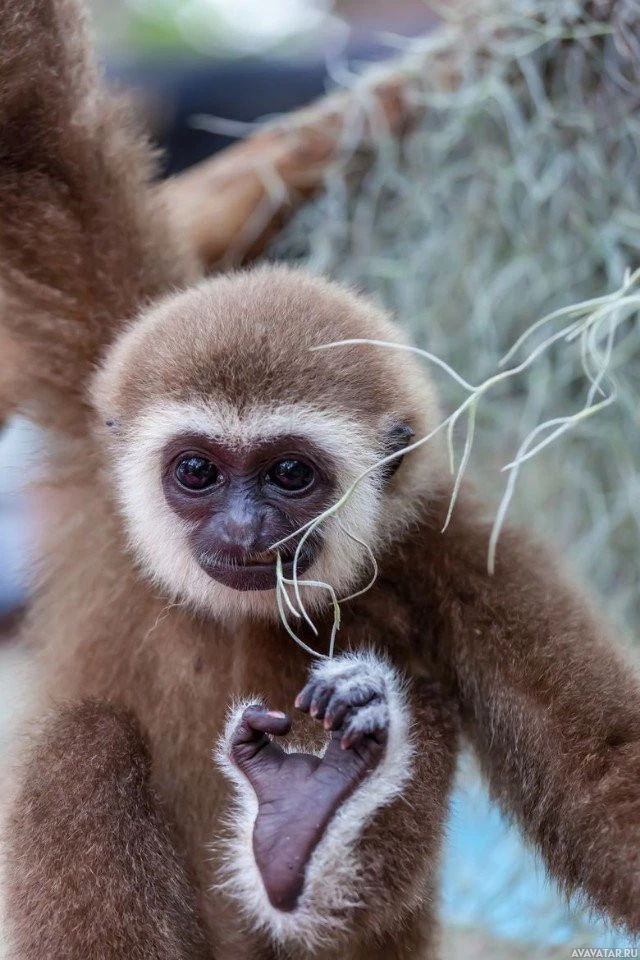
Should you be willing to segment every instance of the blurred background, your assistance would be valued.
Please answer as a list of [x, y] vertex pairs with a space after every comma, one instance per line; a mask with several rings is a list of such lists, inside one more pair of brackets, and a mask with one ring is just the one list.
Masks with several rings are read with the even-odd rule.
[[[550, 106], [526, 63], [540, 38], [527, 46], [521, 26], [531, 19], [522, 0], [513, 0], [518, 44], [496, 52], [496, 84], [490, 93], [469, 81], [468, 97], [437, 99], [438, 122], [415, 133], [402, 160], [386, 152], [354, 203], [343, 202], [340, 184], [302, 212], [269, 254], [300, 260], [315, 269], [357, 282], [395, 310], [419, 342], [446, 357], [464, 375], [477, 382], [476, 368], [491, 370], [502, 349], [547, 309], [611, 289], [640, 248], [640, 197], [619, 198], [606, 167], [622, 156], [618, 140], [599, 156], [594, 145], [595, 127], [579, 117], [571, 100], [572, 129], [568, 142], [568, 110], [556, 109], [576, 88], [557, 90], [557, 104]], [[112, 82], [134, 90], [154, 138], [164, 151], [163, 172], [171, 175], [212, 154], [250, 130], [253, 122], [303, 105], [336, 86], [348, 86], [364, 64], [402, 54], [415, 36], [431, 35], [448, 16], [448, 3], [429, 6], [419, 0], [130, 0], [93, 0], [98, 39]], [[569, 957], [571, 946], [626, 947], [626, 939], [564, 901], [535, 856], [489, 801], [469, 758], [464, 760], [452, 806], [443, 876], [446, 957]], [[607, 421], [558, 454], [550, 453], [526, 479], [516, 514], [553, 538], [600, 593], [621, 627], [636, 629], [640, 516], [637, 382], [626, 398], [626, 421]], [[17, 714], [26, 655], [12, 640], [29, 585], [29, 543], [38, 527], [22, 483], [37, 446], [37, 436], [27, 423], [15, 420], [0, 438], [0, 637], [0, 748], [8, 741]], [[518, 411], [505, 392], [479, 425], [493, 430], [477, 472], [491, 499], [499, 496], [503, 483], [495, 481], [496, 463], [504, 463], [502, 443], [535, 427], [553, 389], [564, 405], [577, 395], [577, 369], [563, 359], [540, 367]], [[624, 115], [625, 163], [637, 161], [638, 131]], [[513, 79], [512, 63], [522, 64], [521, 89]], [[639, 339], [630, 355], [637, 371]], [[565, 169], [575, 191], [563, 190]]]
[[332, 73], [343, 71], [350, 61], [370, 61], [387, 57], [409, 37], [423, 33], [437, 19], [422, 0], [285, 0], [112, 0], [94, 0], [98, 35], [113, 78], [139, 91], [156, 138], [166, 150], [165, 172], [173, 173], [202, 159], [231, 141], [232, 137], [198, 130], [198, 115], [206, 114], [246, 124], [302, 105], [323, 93], [332, 83]]

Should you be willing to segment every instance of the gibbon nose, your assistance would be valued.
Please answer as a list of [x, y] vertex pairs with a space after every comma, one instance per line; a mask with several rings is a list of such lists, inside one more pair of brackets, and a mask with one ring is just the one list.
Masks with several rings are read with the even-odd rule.
[[251, 554], [261, 550], [260, 542], [263, 523], [263, 517], [256, 511], [246, 509], [229, 514], [222, 518], [218, 528], [218, 549], [230, 559], [241, 561]]

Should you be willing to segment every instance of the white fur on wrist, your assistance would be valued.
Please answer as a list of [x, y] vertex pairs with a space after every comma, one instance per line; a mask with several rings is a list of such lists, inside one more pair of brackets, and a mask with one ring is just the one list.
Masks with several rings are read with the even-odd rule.
[[262, 698], [257, 697], [235, 703], [229, 712], [225, 728], [214, 755], [216, 763], [234, 786], [234, 804], [229, 816], [229, 834], [224, 842], [222, 876], [216, 887], [229, 891], [253, 928], [266, 932], [275, 942], [312, 949], [321, 945], [330, 932], [333, 941], [340, 932], [347, 932], [354, 912], [367, 900], [368, 877], [363, 874], [358, 857], [358, 840], [378, 810], [388, 805], [401, 794], [411, 775], [414, 750], [410, 735], [411, 719], [403, 682], [391, 665], [376, 654], [368, 652], [344, 654], [332, 661], [321, 661], [311, 673], [332, 679], [352, 666], [370, 674], [384, 687], [389, 713], [388, 743], [382, 760], [334, 815], [309, 861], [303, 891], [297, 906], [292, 912], [282, 912], [270, 904], [253, 852], [253, 829], [258, 809], [257, 797], [247, 779], [230, 758], [231, 739], [246, 706]]

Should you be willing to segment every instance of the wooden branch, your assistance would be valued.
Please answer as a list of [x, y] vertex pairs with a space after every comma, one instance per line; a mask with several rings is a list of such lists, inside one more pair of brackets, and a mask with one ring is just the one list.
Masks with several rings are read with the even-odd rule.
[[[453, 91], [458, 86], [464, 65], [448, 52], [431, 50], [427, 57], [417, 51], [382, 68], [372, 68], [351, 90], [319, 100], [315, 105], [296, 112], [169, 181], [162, 187], [183, 231], [206, 269], [240, 265], [256, 257], [285, 221], [320, 186], [329, 167], [335, 162], [348, 171], [355, 151], [361, 156], [363, 148], [373, 150], [381, 135], [400, 136], [422, 113], [413, 92], [418, 75], [429, 76], [438, 88]], [[638, 14], [623, 11], [614, 0], [583, 0], [585, 15], [609, 22], [618, 9], [620, 39], [633, 34]], [[463, 29], [473, 34], [472, 17]]]
[[295, 209], [316, 191], [332, 162], [348, 166], [355, 156], [372, 149], [384, 136], [399, 136], [418, 115], [418, 107], [410, 102], [410, 78], [398, 73], [388, 75], [377, 83], [362, 82], [354, 90], [328, 96], [315, 104], [261, 129], [250, 137], [161, 185], [170, 209], [207, 270], [236, 266], [255, 258]]

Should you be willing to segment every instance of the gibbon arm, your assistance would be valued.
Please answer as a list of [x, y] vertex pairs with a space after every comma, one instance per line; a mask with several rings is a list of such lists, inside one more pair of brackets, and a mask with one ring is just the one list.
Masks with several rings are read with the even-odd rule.
[[473, 741], [493, 794], [540, 849], [552, 874], [566, 890], [584, 892], [594, 907], [640, 933], [640, 684], [636, 670], [613, 644], [585, 598], [568, 582], [551, 555], [520, 532], [505, 531], [498, 545], [495, 575], [487, 574], [486, 558], [489, 530], [476, 519], [473, 505], [459, 503], [452, 526], [443, 534], [433, 530], [427, 548], [432, 568], [434, 618], [441, 633], [442, 658], [450, 671], [461, 705], [463, 728]]
[[49, 718], [27, 754], [22, 785], [8, 825], [8, 851], [5, 886], [7, 923], [13, 960], [50, 960], [63, 957], [70, 960], [212, 960], [197, 917], [195, 901], [183, 863], [174, 846], [172, 836], [148, 784], [149, 757], [140, 733], [130, 716], [96, 700], [70, 705]]
[[157, 193], [146, 188], [153, 173], [152, 153], [135, 130], [126, 104], [106, 94], [91, 56], [82, 4], [73, 0], [2, 0], [0, 7], [0, 323], [3, 337], [11, 340], [21, 361], [10, 377], [18, 408], [26, 400], [35, 405], [27, 411], [42, 421], [64, 426], [84, 404], [85, 382], [100, 354], [121, 324], [134, 315], [141, 303], [185, 279], [191, 268], [175, 241]]

